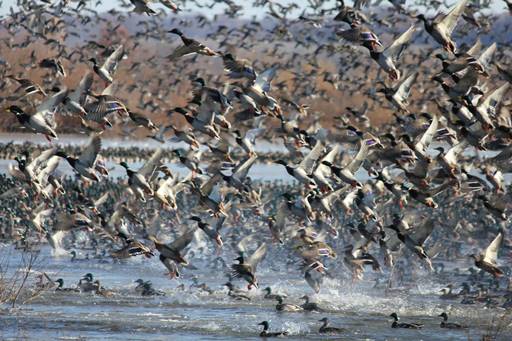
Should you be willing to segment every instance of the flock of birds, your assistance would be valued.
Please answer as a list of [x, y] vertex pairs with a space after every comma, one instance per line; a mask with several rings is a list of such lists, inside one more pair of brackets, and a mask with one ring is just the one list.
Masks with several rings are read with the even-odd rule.
[[[229, 0], [211, 2], [159, 0], [168, 9], [157, 12], [148, 0], [135, 0], [120, 5], [140, 14], [140, 31], [124, 43], [116, 34], [121, 28], [108, 23], [109, 45], [90, 40], [83, 50], [66, 44], [72, 24], [128, 20], [126, 12], [109, 11], [109, 19], [101, 18], [90, 1], [18, 1], [19, 10], [4, 18], [1, 42], [15, 50], [41, 42], [56, 55], [39, 60], [34, 49], [27, 65], [20, 59], [17, 66], [1, 60], [3, 106], [16, 120], [3, 128], [22, 127], [49, 140], [47, 150], [18, 150], [9, 170], [10, 177], [2, 176], [2, 236], [27, 250], [46, 241], [55, 250], [93, 246], [98, 255], [120, 259], [157, 256], [173, 279], [192, 266], [188, 256], [209, 255], [230, 278], [228, 295], [241, 300], [244, 293], [230, 282], [241, 278], [250, 290], [259, 286], [258, 267], [270, 249], [298, 268], [313, 292], [320, 292], [323, 279], [348, 270], [353, 281], [359, 281], [370, 268], [378, 278], [390, 278], [419, 270], [446, 276], [442, 259], [461, 262], [470, 248], [474, 267], [456, 274], [468, 278], [460, 294], [446, 291], [441, 298], [491, 303], [500, 298], [510, 305], [512, 288], [499, 289], [510, 275], [510, 268], [497, 264], [499, 250], [510, 249], [507, 237], [509, 192], [503, 175], [511, 170], [512, 142], [511, 101], [507, 101], [512, 75], [508, 46], [492, 42], [484, 45], [479, 38], [462, 48], [456, 42], [457, 23], [465, 22], [466, 35], [492, 31], [493, 15], [483, 14], [491, 2], [460, 0], [431, 18], [405, 8], [405, 1], [390, 0], [393, 10], [389, 17], [365, 14], [365, 9], [376, 5], [367, 0], [356, 1], [353, 7], [337, 2], [311, 0], [296, 21], [289, 18], [299, 7], [268, 0], [253, 1], [253, 7], [266, 9], [276, 25], [266, 30], [255, 19], [233, 29], [219, 24], [208, 36], [210, 42], [219, 42], [218, 49], [187, 34], [194, 21], [182, 18], [180, 26], [167, 30], [156, 18], [179, 12], [192, 2], [197, 6], [225, 6], [224, 16], [235, 18], [244, 8]], [[124, 180], [112, 181], [109, 160], [102, 155], [102, 132], [132, 126], [162, 144], [138, 167], [126, 159], [119, 163], [126, 173]], [[281, 166], [294, 181], [280, 186], [263, 185], [249, 176], [252, 167], [259, 162], [259, 141], [283, 141], [288, 156], [265, 161]], [[155, 76], [132, 85], [125, 77], [118, 81], [120, 67], [144, 39], [170, 40], [176, 37], [181, 41], [168, 56], [154, 55], [125, 67], [129, 74], [144, 74], [146, 66], [157, 70]], [[337, 91], [364, 98], [364, 106], [351, 108], [329, 120], [329, 128], [306, 102], [317, 98], [332, 101], [325, 89], [317, 89], [317, 76]], [[90, 140], [79, 152], [70, 154], [55, 142], [73, 121]], [[209, 75], [207, 71], [197, 72], [188, 80], [167, 74], [207, 64], [221, 60], [225, 73]], [[235, 52], [265, 42], [269, 35], [282, 44], [254, 53], [254, 61], [237, 57]], [[187, 146], [166, 154], [190, 172], [181, 179], [162, 158], [170, 141]], [[302, 306], [284, 303], [284, 296], [276, 295], [278, 311], [312, 311], [318, 308], [307, 296]], [[327, 72], [317, 60], [326, 53], [330, 56], [343, 55], [338, 73]], [[184, 82], [187, 90], [179, 105], [167, 108], [166, 97]], [[382, 43], [377, 26], [400, 30], [389, 44]], [[89, 275], [78, 285], [99, 294], [105, 289]], [[65, 79], [77, 74], [78, 64], [88, 66], [77, 85], [65, 86]], [[391, 123], [372, 125], [368, 116], [391, 112]], [[326, 27], [334, 30], [329, 42], [315, 41], [315, 31]], [[398, 322], [398, 315], [392, 314], [394, 328], [421, 328], [420, 324]], [[33, 68], [46, 70], [40, 85], [30, 77]], [[281, 336], [286, 332], [269, 332], [269, 323], [264, 320], [261, 336]], [[77, 176], [74, 180], [64, 176], [61, 163], [67, 163]], [[325, 317], [320, 332], [337, 333], [344, 330], [329, 326]], [[292, 69], [292, 80], [281, 80], [275, 90], [276, 78]], [[192, 250], [193, 241], [206, 238], [212, 243]], [[158, 294], [142, 279], [139, 291]], [[464, 328], [448, 321], [446, 312], [440, 327]], [[438, 8], [439, 1], [422, 1], [416, 5]], [[294, 48], [301, 51], [286, 59], [279, 47], [289, 51]], [[237, 255], [232, 266], [222, 256], [227, 253]], [[149, 116], [163, 112], [163, 121], [157, 124]], [[210, 24], [202, 15], [197, 21], [200, 28]], [[263, 52], [276, 61], [265, 65]], [[14, 38], [22, 30], [26, 39], [20, 42]], [[476, 297], [470, 286], [479, 287]]]

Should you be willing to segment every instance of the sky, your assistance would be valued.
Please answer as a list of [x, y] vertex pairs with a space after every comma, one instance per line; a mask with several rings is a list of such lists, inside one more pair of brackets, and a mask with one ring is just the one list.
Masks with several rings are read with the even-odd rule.
[[[192, 4], [186, 4], [185, 9], [194, 12], [200, 12], [207, 15], [215, 15], [223, 12], [223, 9], [218, 6], [212, 9], [206, 8], [199, 8]], [[0, 15], [4, 15], [9, 13], [9, 8], [16, 5], [17, 0], [0, 0], [2, 3], [0, 10]], [[291, 3], [297, 3], [301, 9], [297, 14], [298, 16], [303, 8], [307, 7], [308, 1], [306, 0], [274, 0], [274, 2], [285, 5]], [[245, 16], [250, 17], [256, 15], [260, 15], [266, 11], [261, 8], [254, 8], [246, 5], [243, 12]], [[97, 10], [102, 11], [107, 11], [117, 4], [119, 4], [119, 2], [115, 0], [102, 0], [102, 4], [97, 7]], [[505, 11], [506, 9], [505, 2], [501, 0], [491, 0], [492, 4], [492, 9], [495, 11]], [[157, 0], [149, 6], [156, 10], [160, 8], [166, 8], [159, 4]], [[252, 0], [245, 0], [243, 1], [236, 1], [238, 4], [242, 4], [246, 3], [251, 4]], [[212, 0], [199, 0], [204, 3], [211, 3]], [[336, 3], [338, 1], [333, 0], [329, 1], [329, 5]], [[448, 0], [447, 3], [455, 3], [457, 0]], [[70, 6], [76, 6], [77, 2], [72, 1]], [[350, 4], [353, 2], [349, 0], [345, 3]], [[128, 10], [125, 8], [119, 8], [119, 10]], [[408, 0], [407, 3], [411, 3], [414, 1]], [[61, 0], [53, 0], [53, 2], [57, 2]], [[386, 4], [385, 0], [381, 4]], [[129, 0], [125, 0], [127, 3]], [[166, 9], [164, 10], [168, 11], [170, 10]]]

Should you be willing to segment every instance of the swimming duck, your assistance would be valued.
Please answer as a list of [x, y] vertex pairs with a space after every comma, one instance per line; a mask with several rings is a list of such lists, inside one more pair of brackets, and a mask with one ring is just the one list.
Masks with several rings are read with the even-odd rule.
[[443, 321], [441, 321], [440, 326], [441, 328], [454, 329], [464, 329], [468, 328], [467, 326], [456, 323], [451, 322], [447, 322], [448, 320], [448, 316], [446, 312], [444, 312], [437, 316], [444, 318], [443, 319]]
[[425, 29], [438, 43], [442, 45], [444, 49], [455, 54], [456, 48], [455, 42], [451, 39], [451, 35], [457, 23], [457, 20], [464, 11], [466, 6], [467, 0], [460, 0], [449, 12], [447, 15], [438, 14], [433, 21], [427, 20], [424, 14], [417, 15], [416, 18], [424, 22]]
[[306, 311], [312, 311], [323, 312], [324, 310], [318, 306], [318, 304], [314, 302], [310, 302], [309, 300], [310, 300], [308, 295], [305, 295], [300, 298], [303, 299], [305, 301], [300, 307]]
[[93, 283], [93, 277], [92, 273], [87, 273], [79, 280], [78, 285], [77, 285], [81, 293], [82, 292], [92, 292], [97, 290], [97, 286]]
[[319, 322], [323, 322], [322, 326], [319, 329], [319, 333], [326, 334], [336, 334], [346, 332], [347, 330], [343, 328], [332, 327], [328, 326], [329, 322], [329, 319], [326, 317], [323, 318], [319, 320]]
[[114, 81], [113, 79], [113, 75], [117, 68], [118, 64], [123, 57], [124, 51], [123, 45], [120, 45], [114, 50], [101, 66], [97, 62], [96, 58], [90, 58], [89, 61], [93, 63], [93, 70], [106, 84], [110, 84]]
[[263, 325], [263, 331], [259, 334], [261, 338], [262, 337], [277, 337], [289, 335], [287, 331], [275, 332], [270, 332], [268, 331], [269, 327], [269, 322], [267, 321], [263, 321], [257, 325]]
[[397, 314], [395, 313], [390, 314], [390, 315], [394, 320], [391, 326], [393, 328], [400, 328], [417, 329], [421, 329], [423, 326], [423, 324], [415, 323], [408, 323], [398, 322], [399, 320], [399, 318]]
[[252, 299], [246, 294], [248, 293], [235, 287], [231, 282], [228, 282], [224, 284], [227, 288], [228, 286], [228, 296], [229, 296], [238, 300], [242, 300], [244, 299], [249, 301]]
[[110, 297], [114, 296], [114, 292], [111, 290], [109, 290], [102, 286], [99, 280], [95, 280], [93, 283], [94, 289], [95, 294], [98, 295], [102, 296], [106, 298], [110, 298]]
[[165, 296], [165, 293], [159, 290], [155, 290], [152, 285], [153, 284], [149, 281], [145, 281], [141, 279], [138, 279], [134, 282], [138, 284], [134, 290], [142, 296]]
[[274, 295], [276, 296], [275, 298], [277, 301], [276, 310], [278, 311], [291, 312], [295, 312], [302, 311], [305, 310], [301, 307], [297, 305], [285, 303], [283, 303], [283, 297], [282, 297], [278, 295]]
[[288, 296], [281, 294], [273, 294], [272, 291], [271, 287], [266, 287], [262, 290], [266, 292], [265, 293], [264, 298], [267, 299], [274, 300], [280, 298], [278, 297], [285, 298]]
[[67, 292], [78, 292], [81, 290], [77, 288], [65, 288], [64, 285], [64, 281], [61, 277], [54, 282], [58, 283], [58, 285], [55, 289], [56, 291]]
[[500, 277], [504, 275], [504, 272], [497, 266], [496, 262], [497, 258], [497, 254], [502, 242], [503, 238], [502, 232], [500, 232], [485, 250], [484, 254], [476, 255], [470, 255], [474, 260], [476, 266], [484, 271], [489, 273], [495, 277]]
[[453, 299], [455, 299], [459, 297], [459, 294], [452, 292], [453, 288], [453, 286], [454, 285], [450, 284], [445, 288], [441, 289], [441, 294], [439, 298], [442, 299], [448, 300]]

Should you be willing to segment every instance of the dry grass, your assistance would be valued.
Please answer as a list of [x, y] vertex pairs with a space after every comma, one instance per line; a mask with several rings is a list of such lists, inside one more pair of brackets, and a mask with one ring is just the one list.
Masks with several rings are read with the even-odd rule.
[[20, 262], [12, 265], [13, 259], [11, 248], [2, 248], [0, 252], [2, 252], [0, 259], [0, 304], [9, 306], [11, 308], [15, 308], [17, 304], [23, 304], [37, 296], [43, 291], [43, 288], [34, 288], [27, 285], [32, 282], [34, 273], [34, 268], [38, 263], [39, 251], [27, 251], [22, 253]]

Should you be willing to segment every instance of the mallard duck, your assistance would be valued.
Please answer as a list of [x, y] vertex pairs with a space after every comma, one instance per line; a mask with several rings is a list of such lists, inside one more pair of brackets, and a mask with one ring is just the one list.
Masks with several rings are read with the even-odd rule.
[[248, 289], [251, 289], [252, 286], [258, 287], [258, 283], [255, 274], [257, 265], [264, 257], [266, 253], [267, 249], [267, 245], [263, 242], [250, 257], [246, 259], [241, 255], [235, 259], [240, 263], [231, 265], [232, 272], [232, 276], [235, 278], [239, 277], [242, 278], [248, 282]]
[[328, 326], [329, 322], [329, 319], [326, 317], [323, 318], [319, 320], [319, 322], [323, 322], [322, 326], [319, 329], [319, 333], [326, 334], [336, 334], [346, 332], [347, 330], [343, 328], [332, 327]]
[[219, 224], [214, 228], [209, 224], [205, 222], [199, 217], [195, 216], [191, 216], [189, 219], [197, 222], [199, 228], [206, 233], [206, 235], [212, 239], [216, 243], [219, 248], [223, 246], [223, 243], [219, 231], [222, 226], [222, 222], [224, 221], [225, 217], [221, 217], [218, 222], [220, 222], [220, 224]]
[[452, 292], [453, 288], [453, 286], [454, 285], [450, 284], [445, 288], [441, 289], [441, 294], [439, 297], [440, 299], [447, 300], [455, 299], [459, 297], [459, 294]]
[[138, 284], [135, 288], [135, 292], [136, 292], [142, 296], [165, 296], [165, 293], [159, 290], [155, 290], [152, 285], [153, 284], [149, 281], [145, 281], [141, 279], [138, 279], [134, 282]]
[[385, 87], [375, 90], [378, 92], [383, 93], [387, 100], [397, 109], [405, 113], [409, 113], [407, 106], [409, 102], [407, 100], [410, 94], [411, 88], [416, 79], [417, 75], [414, 73], [400, 81], [396, 87]]
[[180, 141], [184, 142], [190, 146], [190, 148], [195, 150], [199, 148], [200, 144], [196, 137], [191, 130], [187, 131], [184, 131], [178, 130], [175, 126], [171, 125], [168, 127], [173, 130], [175, 135], [175, 136], [170, 139], [170, 141], [174, 142], [178, 142]]
[[297, 305], [293, 304], [283, 303], [283, 297], [282, 297], [278, 295], [274, 295], [276, 296], [275, 299], [277, 300], [276, 309], [277, 311], [292, 312], [297, 312], [305, 310], [301, 307]]
[[274, 300], [280, 298], [286, 298], [287, 296], [283, 294], [273, 294], [272, 291], [271, 287], [266, 287], [262, 290], [265, 292], [264, 298], [267, 299]]
[[57, 134], [55, 130], [57, 126], [55, 122], [54, 113], [58, 105], [63, 102], [64, 99], [67, 95], [67, 90], [65, 88], [51, 96], [49, 96], [38, 106], [36, 108], [33, 114], [29, 114], [15, 104], [3, 109], [14, 114], [21, 125], [33, 132], [43, 134], [49, 142], [52, 138], [57, 139]]
[[363, 45], [369, 49], [371, 58], [375, 60], [379, 65], [389, 76], [393, 80], [398, 80], [400, 77], [400, 72], [395, 65], [396, 60], [397, 60], [404, 49], [404, 45], [408, 44], [412, 37], [412, 36], [416, 29], [417, 28], [413, 25], [406, 31], [397, 38], [392, 44], [382, 51], [375, 50], [374, 46], [373, 39], [365, 41]]
[[426, 252], [423, 247], [425, 240], [429, 237], [433, 230], [434, 226], [434, 222], [431, 220], [427, 220], [423, 225], [419, 226], [412, 232], [405, 234], [401, 231], [399, 227], [394, 224], [387, 226], [389, 228], [395, 231], [398, 238], [406, 247], [420, 257], [425, 263], [430, 271], [434, 272], [430, 258]]
[[433, 21], [427, 20], [424, 14], [417, 15], [416, 18], [424, 22], [425, 29], [438, 43], [442, 45], [445, 50], [452, 53], [456, 53], [456, 47], [455, 42], [451, 39], [451, 35], [457, 23], [457, 20], [464, 11], [466, 6], [467, 0], [460, 0], [449, 12], [447, 15], [438, 14]]
[[263, 321], [257, 325], [263, 325], [263, 331], [261, 331], [260, 335], [259, 333], [260, 337], [277, 337], [289, 335], [287, 331], [275, 332], [270, 332], [268, 331], [269, 327], [269, 322], [267, 321]]
[[423, 324], [415, 323], [408, 323], [398, 322], [399, 320], [399, 318], [397, 314], [395, 313], [388, 315], [393, 318], [393, 322], [391, 326], [391, 328], [398, 328], [417, 329], [421, 329], [423, 326]]
[[114, 73], [117, 68], [119, 61], [123, 58], [124, 52], [123, 45], [120, 45], [114, 50], [101, 66], [97, 62], [96, 58], [90, 58], [89, 61], [93, 63], [93, 70], [102, 80], [108, 84], [110, 84], [114, 81], [113, 76]]
[[224, 284], [228, 289], [228, 296], [238, 300], [245, 300], [249, 301], [252, 299], [246, 294], [248, 293], [235, 287], [231, 282], [228, 282]]
[[80, 175], [88, 179], [95, 181], [99, 181], [99, 178], [96, 172], [96, 162], [99, 153], [101, 149], [101, 140], [99, 135], [93, 135], [90, 140], [89, 144], [87, 146], [80, 155], [79, 157], [68, 156], [65, 152], [61, 151], [56, 152], [55, 155], [64, 158], [75, 171]]
[[276, 165], [277, 164], [283, 165], [286, 169], [287, 173], [292, 176], [300, 182], [304, 184], [310, 188], [316, 188], [317, 184], [311, 175], [315, 169], [316, 164], [317, 162], [323, 154], [324, 146], [322, 142], [318, 141], [315, 146], [301, 162], [301, 163], [295, 166], [289, 164], [282, 160], [275, 161]]
[[437, 316], [444, 318], [443, 319], [443, 321], [441, 321], [440, 326], [441, 328], [454, 329], [464, 329], [468, 328], [467, 326], [456, 323], [451, 322], [447, 322], [448, 320], [448, 316], [446, 312], [444, 312]]
[[109, 298], [113, 296], [114, 296], [114, 292], [111, 290], [109, 290], [102, 286], [99, 280], [95, 280], [93, 283], [94, 288], [94, 293], [97, 295], [104, 296], [102, 297]]
[[16, 81], [19, 85], [19, 87], [13, 92], [17, 94], [20, 93], [18, 98], [17, 99], [39, 93], [46, 97], [47, 95], [43, 88], [35, 82], [29, 79], [19, 78], [18, 78], [13, 75], [8, 75], [5, 77]]
[[318, 306], [318, 304], [314, 302], [310, 302], [310, 299], [308, 295], [305, 295], [300, 298], [303, 299], [305, 301], [300, 307], [306, 311], [312, 311], [323, 312], [324, 310]]
[[158, 148], [153, 154], [139, 170], [135, 171], [130, 168], [127, 163], [123, 161], [120, 164], [126, 171], [128, 178], [129, 191], [133, 194], [140, 200], [144, 202], [146, 201], [145, 194], [152, 196], [154, 195], [154, 190], [150, 184], [152, 177], [156, 176], [156, 170], [160, 165], [160, 161], [162, 157], [162, 149]]
[[189, 38], [184, 35], [182, 31], [176, 28], [174, 28], [167, 32], [175, 34], [181, 38], [183, 45], [175, 49], [172, 54], [167, 57], [170, 60], [175, 60], [180, 58], [184, 56], [195, 54], [199, 54], [207, 56], [215, 56], [220, 55], [208, 47], [197, 41], [193, 39]]
[[143, 13], [149, 15], [153, 15], [157, 13], [147, 5], [151, 1], [149, 0], [130, 0], [130, 1], [135, 7], [133, 10], [133, 12], [141, 14]]
[[77, 286], [82, 293], [85, 292], [92, 292], [97, 290], [97, 286], [93, 283], [93, 278], [94, 280], [92, 273], [87, 273], [80, 279]]
[[247, 87], [242, 88], [243, 93], [252, 99], [256, 105], [258, 105], [262, 110], [267, 109], [273, 113], [277, 115], [281, 114], [281, 109], [276, 99], [268, 95], [270, 91], [270, 84], [276, 73], [276, 69], [277, 68], [273, 67], [259, 74], [251, 85]]
[[125, 259], [130, 257], [134, 257], [139, 255], [143, 255], [148, 258], [155, 256], [152, 250], [142, 243], [134, 239], [129, 238], [125, 240], [125, 246], [118, 250], [115, 250], [110, 253], [112, 257], [120, 259]]
[[43, 58], [39, 63], [39, 67], [43, 68], [50, 69], [54, 72], [57, 77], [66, 77], [66, 72], [62, 63], [60, 59], [58, 58]]
[[150, 130], [154, 131], [158, 131], [159, 129], [149, 118], [141, 114], [133, 112], [134, 111], [128, 111], [129, 117], [133, 123], [134, 122], [137, 126], [142, 127], [144, 127]]
[[497, 259], [497, 254], [503, 240], [503, 236], [501, 232], [500, 232], [489, 245], [486, 249], [484, 253], [479, 255], [470, 255], [474, 260], [476, 266], [484, 271], [489, 273], [495, 277], [500, 277], [504, 275], [504, 272], [498, 267], [496, 263]]
[[78, 114], [84, 117], [87, 116], [87, 112], [84, 107], [90, 90], [93, 83], [93, 74], [90, 72], [86, 72], [76, 89], [63, 99], [64, 108], [69, 112], [73, 114]]
[[214, 123], [215, 119], [215, 112], [207, 108], [203, 110], [198, 114], [194, 116], [190, 115], [184, 108], [178, 107], [179, 108], [174, 108], [172, 112], [176, 112], [182, 115], [193, 128], [217, 140], [220, 140], [220, 137], [218, 129]]
[[64, 285], [64, 281], [61, 277], [54, 282], [58, 283], [58, 285], [55, 289], [56, 291], [65, 292], [78, 292], [81, 290], [78, 288], [65, 288]]
[[177, 265], [181, 265], [186, 266], [189, 264], [182, 254], [183, 249], [185, 249], [191, 242], [193, 238], [195, 230], [191, 229], [191, 230], [185, 232], [179, 237], [170, 244], [165, 244], [161, 242], [154, 236], [149, 236], [149, 239], [153, 241], [157, 250], [158, 250], [160, 254], [159, 259], [166, 267], [169, 271], [169, 275], [173, 278], [179, 276]]
[[361, 140], [360, 147], [358, 152], [352, 160], [344, 167], [339, 167], [334, 165], [330, 162], [326, 160], [322, 160], [322, 164], [330, 168], [333, 174], [344, 182], [354, 187], [362, 188], [362, 184], [356, 179], [355, 175], [362, 165], [368, 156], [370, 149], [370, 147], [372, 144], [370, 140]]
[[245, 78], [252, 80], [256, 79], [257, 75], [251, 64], [248, 60], [242, 59], [236, 59], [231, 53], [227, 53], [222, 55], [224, 66], [225, 71], [228, 72], [227, 76], [234, 79]]

